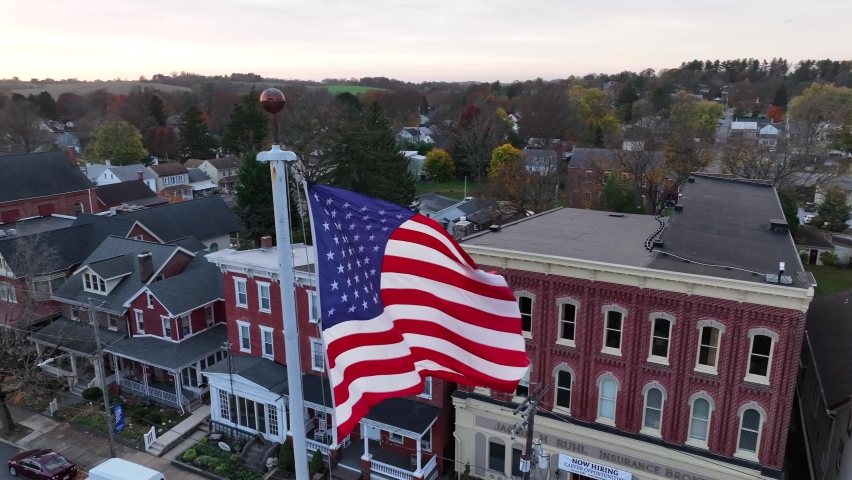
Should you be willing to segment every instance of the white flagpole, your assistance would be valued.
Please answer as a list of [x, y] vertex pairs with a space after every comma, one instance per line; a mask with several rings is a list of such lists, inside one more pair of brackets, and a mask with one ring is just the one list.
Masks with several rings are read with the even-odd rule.
[[[309, 475], [306, 442], [302, 377], [300, 362], [298, 324], [295, 306], [295, 284], [291, 254], [292, 246], [289, 224], [289, 196], [287, 178], [288, 166], [298, 159], [294, 152], [281, 150], [277, 140], [277, 120], [275, 116], [284, 106], [284, 95], [274, 89], [267, 89], [261, 97], [262, 106], [272, 114], [274, 143], [270, 151], [261, 152], [257, 156], [257, 161], [269, 163], [272, 176], [272, 185], [278, 260], [279, 264], [279, 285], [281, 294], [290, 413], [290, 431], [292, 432], [296, 480], [309, 480]], [[272, 99], [267, 100], [268, 93], [272, 95]], [[280, 100], [274, 96], [280, 96]]]

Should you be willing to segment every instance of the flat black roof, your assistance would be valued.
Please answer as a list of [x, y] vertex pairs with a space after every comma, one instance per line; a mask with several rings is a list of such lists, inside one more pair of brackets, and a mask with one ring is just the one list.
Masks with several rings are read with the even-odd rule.
[[780, 261], [785, 263], [784, 277], [791, 276], [793, 287], [808, 288], [809, 283], [790, 233], [771, 231], [770, 219], [783, 219], [784, 215], [774, 187], [757, 182], [713, 177], [694, 174], [694, 183], [686, 183], [678, 203], [682, 208], [663, 220], [666, 225], [660, 236], [665, 246], [650, 253], [645, 247], [645, 242], [660, 226], [660, 222], [651, 215], [627, 214], [619, 216], [610, 212], [565, 208], [560, 208], [504, 225], [497, 231], [486, 231], [461, 239], [462, 246], [473, 246], [677, 272], [729, 279], [766, 283], [766, 274], [777, 275]]
[[765, 283], [767, 274], [778, 275], [780, 261], [785, 263], [784, 275], [791, 278], [793, 287], [806, 288], [810, 286], [791, 236], [787, 231], [773, 231], [770, 227], [771, 219], [783, 219], [784, 215], [775, 190], [772, 186], [758, 182], [714, 177], [694, 174], [694, 183], [686, 183], [678, 202], [682, 209], [674, 211], [660, 237], [664, 243], [664, 247], [647, 266], [654, 269]]
[[807, 341], [827, 408], [833, 408], [852, 397], [852, 355], [846, 354], [852, 341], [852, 323], [849, 319], [852, 314], [852, 292], [846, 291], [814, 299], [809, 306], [805, 328]]

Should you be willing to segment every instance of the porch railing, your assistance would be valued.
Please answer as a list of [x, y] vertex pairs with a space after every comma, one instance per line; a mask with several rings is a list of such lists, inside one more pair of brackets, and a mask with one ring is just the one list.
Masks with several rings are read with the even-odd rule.
[[126, 388], [141, 394], [146, 395], [148, 393], [145, 385], [127, 378], [121, 377], [119, 383], [122, 388]]
[[423, 466], [423, 478], [426, 480], [431, 480], [432, 478], [437, 476], [437, 456], [433, 455], [431, 459], [427, 462], [425, 466]]
[[155, 388], [149, 387], [148, 390], [148, 395], [151, 397], [158, 398], [166, 402], [173, 403], [171, 404], [179, 405], [178, 399], [177, 395], [166, 391]]
[[147, 451], [156, 440], [157, 438], [156, 431], [156, 427], [152, 427], [148, 432], [144, 434], [144, 438], [145, 450]]
[[41, 365], [40, 367], [44, 372], [61, 377], [73, 377], [73, 374], [71, 372], [49, 365]]
[[383, 474], [399, 480], [413, 480], [413, 472], [386, 464], [375, 460], [371, 460], [371, 470], [381, 474]]
[[310, 439], [306, 439], [307, 446], [307, 450], [312, 452], [318, 450], [324, 455], [329, 455], [329, 446], [321, 442], [315, 441]]

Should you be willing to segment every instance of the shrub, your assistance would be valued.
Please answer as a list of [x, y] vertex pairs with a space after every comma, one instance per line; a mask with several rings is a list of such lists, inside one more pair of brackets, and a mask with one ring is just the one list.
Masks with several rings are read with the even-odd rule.
[[293, 472], [295, 467], [294, 452], [291, 438], [288, 437], [280, 448], [278, 460], [278, 467], [282, 470], [288, 472]]
[[219, 460], [214, 457], [207, 455], [197, 456], [193, 462], [194, 466], [205, 467], [209, 467], [211, 468], [219, 464]]
[[803, 263], [803, 264], [807, 265], [809, 261], [809, 253], [806, 251], [801, 251], [800, 253], [800, 257]]
[[323, 470], [325, 466], [322, 452], [319, 450], [315, 450], [310, 462], [309, 469], [309, 476], [312, 477], [316, 474]]
[[183, 455], [183, 460], [186, 462], [193, 462], [196, 458], [198, 456], [197, 451], [193, 448], [189, 448]]
[[199, 445], [207, 445], [209, 441], [207, 437], [205, 437], [201, 439], [196, 443]]
[[214, 468], [213, 473], [219, 475], [224, 475], [228, 472], [228, 467], [224, 464], [219, 464]]
[[103, 391], [98, 387], [92, 387], [84, 390], [81, 395], [85, 399], [91, 401], [95, 401], [102, 400]]
[[819, 256], [820, 261], [826, 266], [831, 267], [836, 266], [839, 260], [838, 256], [833, 253], [829, 251], [823, 251]]
[[147, 419], [152, 423], [158, 426], [162, 424], [163, 420], [162, 421], [162, 416], [159, 411], [154, 410], [156, 411], [152, 411], [147, 414]]
[[144, 407], [137, 407], [132, 411], [132, 415], [137, 418], [139, 419], [143, 419], [146, 417], [147, 411]]
[[237, 463], [239, 459], [239, 455], [235, 453], [229, 456], [229, 459], [231, 463]]

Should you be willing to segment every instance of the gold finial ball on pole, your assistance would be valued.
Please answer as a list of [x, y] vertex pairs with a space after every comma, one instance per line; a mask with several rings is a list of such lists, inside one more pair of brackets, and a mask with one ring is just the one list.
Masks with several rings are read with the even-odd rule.
[[268, 88], [261, 93], [260, 102], [264, 110], [273, 115], [274, 115], [280, 112], [284, 109], [286, 102], [284, 94], [278, 88]]

